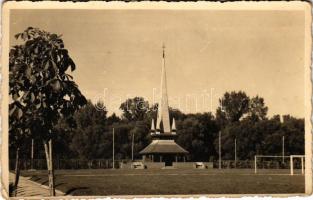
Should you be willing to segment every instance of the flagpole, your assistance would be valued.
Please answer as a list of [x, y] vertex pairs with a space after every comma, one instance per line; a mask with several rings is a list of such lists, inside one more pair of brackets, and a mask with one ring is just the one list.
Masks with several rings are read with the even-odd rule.
[[219, 131], [219, 169], [221, 169], [221, 131]]
[[113, 169], [115, 169], [115, 165], [114, 152], [114, 127], [113, 129]]
[[31, 170], [35, 169], [34, 168], [33, 164], [34, 166], [34, 139], [30, 140], [32, 141], [31, 146]]
[[285, 146], [284, 148], [285, 144], [284, 145], [285, 141], [285, 138], [283, 135], [282, 140], [282, 160], [284, 165], [285, 161]]
[[237, 141], [235, 137], [235, 167], [236, 169], [237, 161]]
[[132, 162], [134, 159], [134, 132], [132, 135]]

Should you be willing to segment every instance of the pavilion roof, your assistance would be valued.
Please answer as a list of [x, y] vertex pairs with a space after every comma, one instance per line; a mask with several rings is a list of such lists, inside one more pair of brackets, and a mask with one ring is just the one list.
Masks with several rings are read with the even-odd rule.
[[180, 154], [186, 154], [190, 153], [176, 143], [174, 140], [153, 140], [148, 146], [141, 151], [140, 150], [140, 154], [148, 154], [161, 153]]

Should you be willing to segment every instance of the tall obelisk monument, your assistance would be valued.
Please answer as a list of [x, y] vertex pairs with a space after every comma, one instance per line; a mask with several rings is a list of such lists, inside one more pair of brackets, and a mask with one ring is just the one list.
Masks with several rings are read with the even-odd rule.
[[157, 132], [160, 131], [160, 127], [161, 123], [162, 122], [164, 134], [171, 134], [170, 124], [169, 113], [168, 104], [167, 85], [166, 77], [165, 62], [165, 47], [163, 43], [163, 61], [161, 79], [161, 96], [158, 109], [157, 122], [156, 126]]
[[165, 47], [163, 44], [163, 62], [161, 76], [161, 86], [160, 97], [158, 105], [157, 121], [156, 126], [156, 131], [154, 128], [154, 121], [152, 118], [151, 131], [152, 142], [142, 150], [139, 152], [143, 157], [143, 161], [146, 161], [146, 156], [148, 156], [148, 161], [157, 162], [164, 162], [164, 166], [172, 166], [173, 162], [178, 160], [178, 156], [184, 157], [189, 152], [180, 146], [175, 142], [176, 132], [176, 128], [175, 119], [173, 118], [172, 128], [170, 127], [169, 110], [168, 103], [167, 84], [166, 80], [165, 57]]

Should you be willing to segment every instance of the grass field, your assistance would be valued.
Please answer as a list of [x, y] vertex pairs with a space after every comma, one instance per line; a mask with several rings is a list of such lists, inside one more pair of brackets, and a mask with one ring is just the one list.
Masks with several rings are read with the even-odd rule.
[[[55, 172], [56, 176], [56, 188], [70, 195], [156, 195], [179, 194], [252, 194], [299, 193], [304, 193], [304, 175], [299, 175], [289, 176], [289, 170], [261, 170], [255, 175], [253, 169], [223, 169], [225, 170], [211, 169], [202, 170], [196, 169], [191, 169], [185, 170], [181, 169], [143, 170], [98, 169], [96, 170], [58, 170]], [[46, 185], [48, 184], [47, 171], [22, 171], [22, 176], [31, 176], [32, 180]]]

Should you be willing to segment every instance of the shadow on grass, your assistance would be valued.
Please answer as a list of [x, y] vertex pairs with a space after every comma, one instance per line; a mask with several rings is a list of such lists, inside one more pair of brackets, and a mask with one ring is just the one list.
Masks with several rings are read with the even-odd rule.
[[40, 184], [44, 185], [48, 183], [50, 181], [48, 180], [45, 181]]
[[30, 180], [31, 180], [36, 182], [42, 178], [35, 176], [34, 176], [33, 177], [32, 176]]
[[10, 183], [9, 186], [9, 196], [12, 197], [14, 191], [14, 187], [13, 183]]
[[72, 188], [68, 190], [67, 191], [65, 194], [66, 195], [68, 195], [76, 191], [81, 190], [85, 190], [90, 188], [88, 187], [74, 187], [76, 188]]
[[61, 185], [64, 185], [66, 183], [59, 183], [54, 186], [57, 187]]

